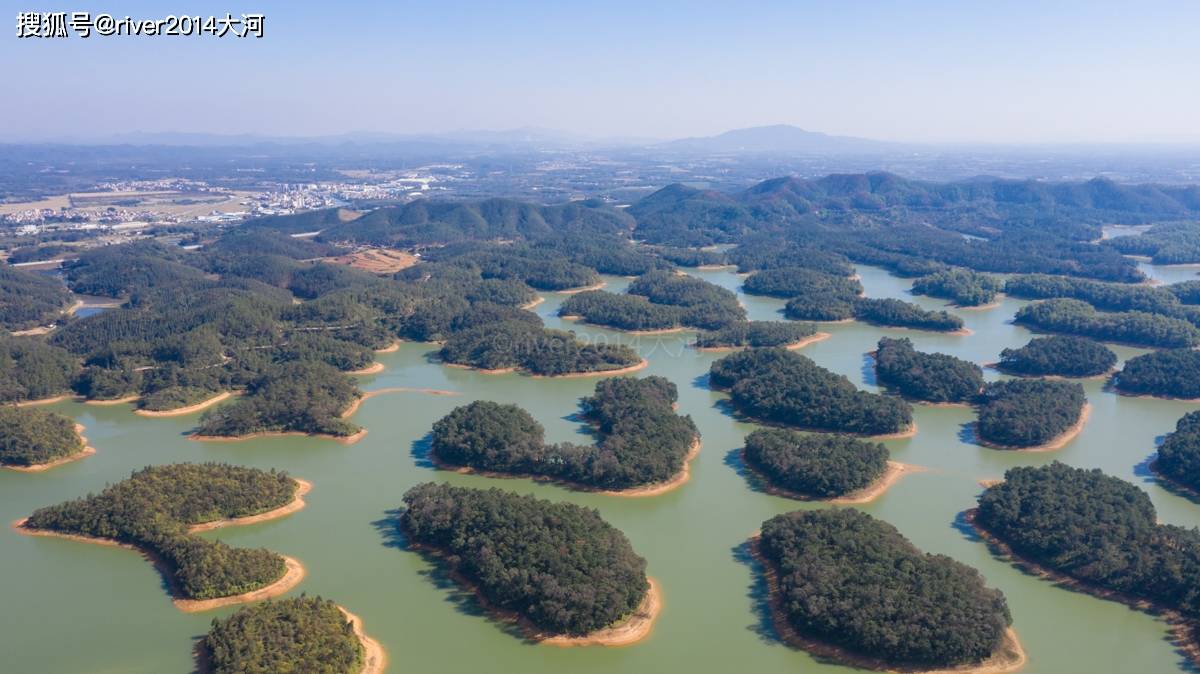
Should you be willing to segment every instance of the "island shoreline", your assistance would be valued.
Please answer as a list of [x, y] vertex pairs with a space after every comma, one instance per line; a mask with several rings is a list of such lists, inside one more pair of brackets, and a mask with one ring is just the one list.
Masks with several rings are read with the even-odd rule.
[[74, 427], [75, 432], [80, 441], [84, 445], [81, 450], [73, 454], [57, 458], [44, 463], [27, 465], [2, 465], [3, 469], [27, 473], [37, 473], [46, 471], [59, 466], [74, 462], [95, 454], [97, 450], [91, 446], [87, 445], [87, 438], [82, 435], [85, 428], [82, 424], [76, 423]]
[[1082, 433], [1091, 414], [1092, 408], [1091, 402], [1086, 402], [1081, 410], [1079, 418], [1073, 425], [1047, 442], [1038, 445], [1026, 447], [1002, 445], [988, 441], [979, 436], [978, 422], [973, 423], [976, 443], [984, 447], [1004, 451], [1032, 453], [1038, 453], [1056, 451], [1064, 447]]
[[861, 488], [839, 496], [823, 497], [808, 495], [775, 485], [763, 471], [748, 460], [744, 447], [738, 452], [743, 464], [756, 480], [763, 492], [771, 495], [803, 502], [822, 503], [841, 505], [857, 505], [871, 503], [880, 497], [906, 475], [929, 471], [926, 467], [903, 463], [889, 459], [883, 473], [869, 484]]

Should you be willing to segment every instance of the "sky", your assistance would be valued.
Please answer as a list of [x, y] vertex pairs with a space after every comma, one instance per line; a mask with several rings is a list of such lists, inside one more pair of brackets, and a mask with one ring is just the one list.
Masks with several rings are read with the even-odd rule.
[[[0, 45], [5, 95], [0, 105], [0, 137], [7, 139], [89, 138], [129, 132], [191, 132], [309, 136], [357, 132], [419, 133], [535, 126], [595, 137], [680, 138], [764, 124], [790, 124], [814, 131], [895, 141], [961, 143], [1200, 142], [1200, 3], [1194, 0], [983, 2], [977, 0], [884, 2], [862, 0], [766, 2], [743, 1], [468, 2], [455, 0], [368, 2], [232, 0], [58, 4], [25, 0], [1, 0], [10, 23]], [[259, 13], [266, 16], [263, 40], [186, 36], [16, 39], [16, 15], [25, 11], [82, 11], [150, 19], [173, 13], [197, 15]]]

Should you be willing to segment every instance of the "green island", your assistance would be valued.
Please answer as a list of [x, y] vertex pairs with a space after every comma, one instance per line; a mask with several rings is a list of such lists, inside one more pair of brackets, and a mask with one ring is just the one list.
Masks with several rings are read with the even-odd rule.
[[955, 268], [944, 270], [916, 279], [912, 287], [913, 294], [934, 297], [949, 300], [961, 307], [980, 307], [994, 303], [999, 293], [1005, 289], [1005, 282], [999, 278], [992, 275], [979, 273], [968, 269]]
[[1019, 379], [991, 382], [985, 386], [978, 399], [978, 421], [976, 425], [978, 440], [986, 446], [1004, 449], [1021, 449], [1029, 451], [1058, 449], [1080, 432], [1087, 419], [1089, 409], [1082, 386], [1077, 383], [1036, 379]]
[[897, 398], [858, 390], [846, 377], [829, 371], [802, 355], [785, 349], [768, 348], [737, 352], [714, 362], [710, 368], [709, 379], [713, 388], [728, 389], [734, 407], [751, 419], [809, 430], [839, 432], [870, 436], [905, 435], [915, 432], [911, 405]]
[[923, 553], [891, 525], [854, 509], [830, 509], [787, 513], [765, 521], [752, 546], [766, 573], [775, 626], [787, 642], [846, 665], [870, 669], [916, 671], [989, 665], [980, 671], [1010, 671], [1024, 665], [1024, 656], [1010, 627], [1012, 619], [1003, 593], [986, 586], [980, 572], [947, 556]]
[[431, 456], [441, 464], [506, 475], [545, 477], [583, 487], [636, 495], [656, 494], [683, 483], [687, 476], [686, 464], [698, 447], [699, 433], [689, 417], [676, 414], [672, 407], [679, 395], [675, 384], [664, 378], [653, 376], [642, 379], [623, 377], [598, 382], [594, 395], [581, 399], [581, 417], [594, 426], [601, 439], [596, 446], [584, 446], [571, 443], [545, 444], [543, 427], [521, 407], [482, 400], [457, 408], [433, 425]]
[[540, 376], [562, 376], [582, 374], [617, 373], [635, 370], [645, 361], [630, 347], [618, 344], [583, 344], [571, 333], [543, 328], [524, 321], [506, 321], [498, 323], [480, 325], [454, 333], [445, 343], [438, 354], [444, 362], [496, 373], [511, 371]]
[[884, 327], [906, 328], [942, 332], [962, 332], [964, 328], [961, 319], [945, 311], [928, 311], [913, 303], [893, 298], [869, 298], [830, 292], [816, 291], [803, 294], [789, 299], [784, 310], [786, 316], [794, 320], [815, 321], [838, 321], [855, 320]]
[[16, 403], [46, 399], [70, 394], [72, 385], [80, 367], [74, 358], [63, 350], [47, 345], [44, 341], [34, 337], [13, 337], [0, 332], [0, 403]]
[[1190, 349], [1168, 349], [1154, 352], [1128, 359], [1121, 370], [1115, 376], [1113, 381], [1115, 389], [1124, 394], [1189, 400], [1200, 399], [1200, 352]]
[[1025, 299], [1042, 299], [1065, 298], [1082, 301], [1101, 311], [1118, 312], [1136, 311], [1163, 315], [1186, 320], [1194, 324], [1200, 323], [1200, 307], [1190, 306], [1182, 302], [1171, 286], [1154, 286], [1135, 284], [1102, 282], [1093, 280], [1036, 274], [1011, 276], [1006, 282], [1005, 292], [1012, 296]]
[[729, 323], [746, 320], [746, 315], [733, 292], [700, 279], [663, 270], [657, 270], [640, 276], [629, 285], [625, 294], [616, 294], [598, 290], [574, 294], [560, 306], [559, 315], [566, 317], [578, 317], [588, 323], [630, 331], [671, 330], [686, 327], [705, 329], [717, 329]]
[[404, 495], [405, 507], [399, 518], [400, 527], [411, 546], [432, 551], [437, 560], [449, 567], [457, 581], [475, 591], [483, 604], [502, 618], [516, 622], [530, 639], [553, 642], [556, 636], [588, 643], [589, 638], [627, 644], [649, 634], [659, 606], [656, 589], [645, 573], [646, 561], [635, 553], [625, 535], [600, 518], [597, 511], [566, 503], [555, 503], [496, 489], [480, 490], [428, 483], [415, 486]]
[[975, 364], [943, 353], [926, 353], [917, 351], [908, 338], [897, 339], [884, 337], [879, 342], [873, 356], [876, 374], [879, 382], [907, 398], [934, 403], [969, 403], [979, 394], [984, 385], [981, 368]]
[[1192, 495], [1200, 494], [1200, 412], [1190, 412], [1178, 420], [1174, 431], [1165, 436], [1151, 465], [1155, 473]]
[[804, 267], [776, 267], [754, 272], [744, 280], [743, 289], [747, 294], [760, 295], [788, 299], [805, 295], [809, 296], [824, 295], [842, 298], [856, 297], [862, 294], [863, 288], [858, 280], [849, 278], [849, 274], [835, 275], [816, 269]]
[[212, 528], [218, 522], [256, 516], [278, 510], [283, 514], [292, 510], [285, 507], [297, 499], [303, 485], [285, 473], [215, 463], [185, 464], [150, 466], [94, 495], [37, 510], [17, 526], [21, 532], [57, 535], [132, 546], [147, 553], [162, 569], [177, 605], [184, 610], [197, 610], [269, 596], [286, 591], [303, 577], [303, 570], [298, 563], [268, 550], [238, 548], [191, 534], [194, 527]]
[[1200, 330], [1186, 320], [1143, 311], [1099, 312], [1086, 302], [1073, 299], [1048, 299], [1022, 307], [1015, 315], [1014, 322], [1038, 331], [1074, 335], [1144, 347], [1167, 348], [1189, 347], [1200, 344]]
[[1150, 257], [1155, 264], [1192, 264], [1200, 262], [1200, 229], [1195, 221], [1172, 220], [1154, 224], [1138, 236], [1118, 237], [1105, 240], [1103, 245], [1128, 255], [1140, 255]]
[[743, 457], [747, 465], [771, 487], [782, 495], [806, 499], [828, 499], [842, 497], [867, 488], [882, 478], [888, 469], [888, 450], [884, 445], [843, 435], [802, 433], [785, 429], [759, 429], [746, 436]]
[[60, 414], [36, 409], [26, 409], [0, 405], [0, 465], [11, 467], [28, 468], [47, 465], [73, 457], [82, 456], [85, 451], [85, 443], [80, 434], [80, 427], [71, 419]]
[[196, 432], [196, 438], [242, 438], [260, 434], [281, 433], [299, 433], [347, 438], [359, 433], [361, 429], [343, 418], [361, 395], [348, 376], [330, 366], [318, 361], [295, 361], [270, 369], [247, 385], [245, 395], [233, 403], [205, 413]]
[[694, 345], [701, 349], [720, 349], [770, 347], [780, 347], [797, 348], [828, 335], [817, 332], [814, 324], [789, 321], [735, 321], [716, 330], [703, 332], [697, 335]]
[[1034, 338], [1018, 349], [1007, 348], [1001, 351], [996, 368], [1005, 373], [1024, 376], [1056, 376], [1072, 378], [1085, 378], [1108, 374], [1116, 365], [1118, 358], [1112, 350], [1100, 343], [1088, 338], [1065, 335]]
[[287, 672], [322, 674], [378, 674], [384, 670], [385, 658], [381, 646], [362, 632], [360, 621], [330, 600], [317, 597], [299, 597], [267, 601], [243, 608], [226, 618], [213, 620], [209, 632], [201, 639], [197, 649], [201, 671], [207, 674], [237, 674]]
[[1189, 650], [1196, 646], [1195, 630], [1200, 612], [1200, 530], [1157, 523], [1156, 511], [1147, 493], [1132, 484], [1094, 469], [1075, 468], [1058, 462], [1042, 467], [1018, 467], [1007, 470], [1003, 481], [987, 488], [979, 498], [978, 507], [966, 516], [989, 542], [1021, 564], [1068, 587], [1155, 612], [1176, 627], [1176, 637], [1182, 639]]

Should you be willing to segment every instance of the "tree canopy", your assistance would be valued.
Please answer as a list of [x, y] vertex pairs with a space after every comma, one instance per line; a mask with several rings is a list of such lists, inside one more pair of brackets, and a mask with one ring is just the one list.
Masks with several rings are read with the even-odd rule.
[[242, 608], [229, 617], [214, 619], [210, 629], [200, 642], [209, 671], [213, 674], [253, 674], [273, 672], [303, 672], [307, 674], [358, 674], [362, 667], [364, 653], [351, 625], [334, 602], [317, 597], [300, 597], [269, 601]]
[[1068, 382], [1028, 379], [993, 382], [986, 385], [979, 399], [977, 431], [981, 440], [998, 446], [1020, 448], [1037, 446], [1053, 440], [1080, 421], [1086, 401], [1082, 385]]
[[813, 324], [787, 321], [737, 321], [713, 331], [707, 331], [699, 334], [694, 345], [701, 348], [748, 347], [782, 347], [797, 343], [816, 334], [816, 328]]
[[1091, 305], [1075, 299], [1051, 299], [1033, 303], [1021, 308], [1015, 316], [1015, 322], [1042, 331], [1068, 334], [1141, 346], [1166, 348], [1189, 347], [1200, 343], [1200, 331], [1188, 321], [1163, 315], [1137, 311], [1114, 313], [1097, 312]]
[[844, 495], [866, 487], [882, 476], [887, 467], [888, 451], [882, 444], [864, 441], [845, 435], [800, 433], [784, 429], [759, 429], [746, 436], [744, 455], [746, 462], [772, 485], [804, 496], [816, 498], [830, 498]]
[[1109, 372], [1117, 364], [1117, 356], [1112, 350], [1102, 344], [1087, 338], [1066, 335], [1034, 338], [1024, 346], [1017, 349], [1006, 348], [1000, 353], [999, 369], [1008, 373], [1031, 376], [1091, 377]]
[[1114, 387], [1124, 393], [1138, 395], [1149, 395], [1157, 397], [1191, 399], [1200, 398], [1200, 352], [1190, 349], [1169, 349], [1150, 353], [1128, 359], [1114, 378]]
[[213, 463], [197, 464], [186, 463], [149, 467], [133, 473], [130, 478], [109, 486], [98, 494], [37, 510], [29, 517], [25, 527], [114, 540], [150, 550], [165, 562], [171, 586], [184, 599], [207, 599], [242, 594], [269, 585], [285, 574], [284, 558], [268, 550], [239, 548], [187, 533], [190, 525], [257, 514], [285, 505], [293, 499], [298, 484], [285, 473]]
[[1178, 420], [1175, 431], [1167, 435], [1159, 447], [1153, 468], [1161, 475], [1194, 491], [1200, 492], [1200, 412], [1191, 412]]
[[955, 403], [971, 401], [984, 386], [981, 368], [973, 363], [942, 353], [925, 353], [916, 351], [908, 338], [895, 339], [884, 337], [879, 341], [874, 355], [875, 369], [879, 381], [907, 397], [930, 402], [941, 403], [948, 402]]
[[784, 349], [770, 348], [749, 350], [732, 354], [713, 363], [710, 369], [710, 381], [714, 387], [729, 389], [733, 404], [750, 418], [812, 430], [878, 435], [903, 432], [912, 426], [912, 407], [901, 399], [860, 391], [845, 377], [820, 367], [807, 357]]
[[28, 466], [46, 463], [79, 453], [84, 447], [73, 420], [60, 414], [32, 408], [27, 409], [0, 405], [0, 465]]
[[877, 658], [893, 666], [913, 666], [932, 669], [977, 663], [990, 657], [1001, 644], [1011, 618], [1003, 593], [987, 587], [978, 571], [946, 556], [923, 553], [889, 524], [852, 508], [785, 513], [763, 523], [758, 551], [776, 578], [777, 599], [789, 625], [801, 634], [842, 647], [852, 653]]
[[953, 301], [957, 305], [966, 307], [986, 305], [994, 301], [999, 293], [1005, 286], [1004, 281], [997, 277], [972, 271], [968, 269], [955, 268], [940, 271], [917, 279], [911, 288], [914, 294], [936, 297]]
[[496, 489], [480, 490], [427, 483], [411, 488], [404, 496], [405, 509], [400, 516], [400, 525], [411, 542], [444, 553], [440, 557], [475, 586], [490, 605], [519, 614], [538, 629], [552, 634], [581, 635], [609, 626], [632, 613], [650, 588], [645, 573], [646, 561], [636, 554], [624, 535], [599, 517], [598, 511], [566, 503], [555, 503]]

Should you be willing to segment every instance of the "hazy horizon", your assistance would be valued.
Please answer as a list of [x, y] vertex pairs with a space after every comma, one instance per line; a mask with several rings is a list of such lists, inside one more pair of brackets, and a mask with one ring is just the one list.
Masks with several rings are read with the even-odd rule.
[[[2, 40], [0, 57], [11, 64], [9, 85], [17, 104], [0, 109], [1, 136], [10, 141], [100, 137], [138, 132], [319, 137], [357, 132], [407, 134], [536, 127], [596, 138], [671, 139], [713, 135], [736, 128], [783, 124], [834, 135], [913, 143], [991, 144], [1200, 143], [1194, 112], [1200, 105], [1200, 90], [1190, 85], [1200, 61], [1200, 45], [1189, 27], [1200, 24], [1200, 4], [1154, 1], [1137, 7], [1111, 2], [1018, 3], [984, 6], [945, 2], [887, 3], [852, 7], [814, 3], [657, 3], [650, 7], [621, 0], [596, 9], [519, 1], [498, 6], [476, 2], [376, 6], [356, 0], [333, 9], [310, 2], [264, 2], [254, 7], [218, 8], [266, 15], [266, 38], [132, 37]], [[69, 8], [145, 19], [166, 15], [160, 4], [141, 1]]]

